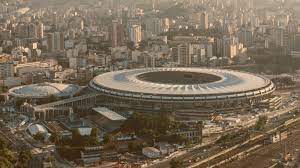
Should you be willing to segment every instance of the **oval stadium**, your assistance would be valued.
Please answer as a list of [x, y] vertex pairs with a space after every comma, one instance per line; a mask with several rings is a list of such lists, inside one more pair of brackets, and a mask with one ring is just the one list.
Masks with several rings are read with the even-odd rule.
[[78, 93], [81, 89], [81, 87], [76, 85], [71, 84], [67, 84], [51, 83], [46, 82], [44, 83], [26, 85], [15, 87], [9, 90], [9, 95], [13, 97], [25, 99], [46, 99], [51, 95], [55, 96], [59, 98], [67, 97], [71, 97]]
[[115, 108], [126, 108], [145, 112], [150, 111], [163, 111], [174, 112], [178, 115], [188, 116], [192, 117], [204, 115], [205, 116], [217, 112], [222, 113], [241, 112], [256, 106], [262, 101], [270, 97], [275, 90], [275, 85], [269, 79], [253, 74], [229, 70], [217, 69], [191, 68], [146, 68], [142, 69], [125, 70], [106, 73], [96, 77], [90, 82], [89, 87], [101, 94], [101, 102], [107, 106], [111, 106]]

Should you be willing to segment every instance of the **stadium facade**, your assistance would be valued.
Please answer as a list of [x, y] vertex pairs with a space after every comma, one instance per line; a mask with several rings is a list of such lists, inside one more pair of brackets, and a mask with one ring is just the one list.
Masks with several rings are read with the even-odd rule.
[[162, 111], [173, 112], [179, 117], [191, 118], [198, 117], [205, 117], [215, 113], [229, 113], [245, 111], [258, 106], [263, 101], [270, 98], [275, 89], [275, 85], [268, 79], [258, 75], [230, 70], [216, 69], [192, 68], [146, 68], [144, 69], [136, 69], [111, 72], [100, 75], [90, 81], [89, 86], [91, 88], [101, 95], [99, 100], [103, 105], [114, 108], [121, 108], [144, 112], [151, 112]]

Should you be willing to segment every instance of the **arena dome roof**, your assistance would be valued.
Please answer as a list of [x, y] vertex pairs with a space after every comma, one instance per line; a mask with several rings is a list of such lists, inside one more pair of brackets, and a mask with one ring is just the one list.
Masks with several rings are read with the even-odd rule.
[[71, 84], [67, 84], [51, 83], [45, 82], [47, 83], [34, 84], [30, 85], [26, 85], [13, 88], [9, 90], [9, 94], [15, 97], [26, 98], [45, 98], [51, 95], [53, 95], [59, 97], [65, 97], [72, 96], [80, 91], [81, 87], [76, 85]]

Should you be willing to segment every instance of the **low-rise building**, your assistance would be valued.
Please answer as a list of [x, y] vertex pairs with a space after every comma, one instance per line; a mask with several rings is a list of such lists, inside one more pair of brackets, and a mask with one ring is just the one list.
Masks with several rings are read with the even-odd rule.
[[102, 147], [101, 146], [97, 146], [95, 147], [86, 147], [82, 150], [80, 152], [80, 157], [79, 161], [83, 164], [82, 165], [86, 167], [87, 166], [95, 166], [99, 161], [100, 163], [101, 155], [101, 151]]
[[286, 131], [281, 131], [283, 132], [277, 131], [279, 132], [276, 132], [270, 135], [269, 137], [269, 141], [272, 143], [274, 143], [287, 139], [288, 135], [288, 132]]
[[274, 96], [274, 97], [261, 101], [260, 106], [262, 108], [266, 109], [275, 110], [279, 109], [282, 105], [282, 97], [278, 96]]
[[93, 108], [94, 113], [93, 115], [89, 117], [92, 121], [108, 131], [113, 131], [119, 128], [126, 119], [126, 118], [115, 112], [111, 110], [104, 107], [96, 107], [98, 108]]
[[180, 129], [175, 132], [175, 134], [185, 138], [190, 141], [192, 142], [196, 142], [198, 143], [202, 141], [202, 134], [203, 124], [202, 122], [200, 123], [189, 122], [187, 126], [187, 127]]
[[162, 155], [168, 155], [174, 152], [175, 151], [175, 147], [172, 145], [168, 143], [164, 142], [157, 142], [159, 143], [155, 143], [155, 145], [160, 151]]
[[161, 154], [160, 152], [161, 151], [153, 147], [146, 147], [142, 149], [143, 156], [144, 155], [147, 157], [152, 159], [159, 158]]

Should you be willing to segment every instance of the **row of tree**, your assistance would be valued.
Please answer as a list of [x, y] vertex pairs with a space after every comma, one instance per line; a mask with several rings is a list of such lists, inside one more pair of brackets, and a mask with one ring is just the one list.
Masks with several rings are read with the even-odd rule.
[[13, 168], [11, 167], [20, 168], [27, 168], [29, 165], [30, 160], [32, 159], [32, 155], [30, 151], [25, 149], [20, 151], [21, 152], [13, 152], [10, 148], [9, 150], [9, 145], [4, 139], [0, 137], [0, 167], [3, 168]]
[[135, 113], [128, 119], [125, 122], [122, 126], [120, 131], [123, 133], [133, 133], [143, 138], [149, 142], [152, 142], [153, 140], [162, 141], [166, 141], [170, 143], [183, 143], [187, 141], [185, 140], [187, 139], [172, 133], [184, 126], [172, 120], [167, 114], [163, 113], [155, 114]]
[[99, 131], [97, 128], [93, 128], [90, 135], [81, 135], [78, 129], [76, 129], [72, 130], [72, 138], [60, 138], [55, 134], [53, 134], [50, 138], [50, 140], [56, 144], [57, 150], [58, 152], [61, 156], [70, 160], [74, 160], [78, 158], [80, 155], [80, 151], [83, 150], [84, 147], [88, 147], [100, 145], [100, 143], [98, 140], [98, 135]]

